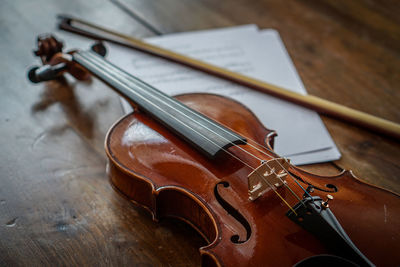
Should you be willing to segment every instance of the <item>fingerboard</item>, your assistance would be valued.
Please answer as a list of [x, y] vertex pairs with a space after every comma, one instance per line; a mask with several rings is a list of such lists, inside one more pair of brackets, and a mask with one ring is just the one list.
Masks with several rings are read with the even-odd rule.
[[217, 154], [231, 146], [246, 143], [246, 139], [213, 120], [192, 109], [134, 76], [119, 68], [92, 51], [80, 51], [73, 54], [74, 61], [81, 65], [90, 72], [109, 85], [115, 90], [128, 99], [137, 105], [139, 109], [158, 121], [171, 131], [182, 138], [206, 156], [210, 158], [215, 158]]

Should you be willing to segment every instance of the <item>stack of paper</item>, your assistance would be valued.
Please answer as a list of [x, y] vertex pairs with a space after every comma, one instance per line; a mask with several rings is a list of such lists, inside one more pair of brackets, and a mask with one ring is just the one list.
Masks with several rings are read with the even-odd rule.
[[[277, 131], [278, 135], [275, 140], [275, 151], [280, 155], [291, 159], [292, 163], [299, 165], [334, 160], [341, 158], [339, 152], [317, 113], [307, 109], [219, 78], [214, 77], [178, 64], [123, 47], [111, 44], [108, 60], [155, 87], [171, 95], [195, 92], [204, 92], [222, 95], [235, 99], [251, 109], [266, 127]], [[303, 94], [307, 93], [285, 48], [276, 30], [259, 30], [254, 24], [236, 27], [185, 33], [171, 34], [146, 39], [146, 41], [191, 57], [274, 84], [295, 92]]]

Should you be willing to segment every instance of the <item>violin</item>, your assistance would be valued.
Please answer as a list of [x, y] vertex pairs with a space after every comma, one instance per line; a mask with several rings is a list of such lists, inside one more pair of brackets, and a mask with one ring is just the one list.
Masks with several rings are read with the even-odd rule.
[[44, 66], [32, 68], [28, 74], [30, 80], [35, 83], [55, 79], [66, 71], [79, 80], [89, 79], [91, 73], [125, 98], [133, 105], [135, 111], [123, 117], [111, 127], [106, 137], [105, 146], [108, 161], [106, 169], [113, 187], [130, 201], [150, 212], [154, 220], [169, 217], [177, 218], [186, 222], [199, 232], [209, 244], [201, 248], [202, 266], [398, 266], [400, 262], [400, 199], [398, 195], [359, 180], [349, 171], [344, 171], [336, 176], [322, 176], [313, 174], [291, 164], [289, 159], [280, 157], [273, 150], [275, 132], [264, 127], [250, 110], [238, 102], [218, 95], [197, 93], [171, 97], [114, 65], [104, 59], [105, 49], [101, 44], [94, 45], [91, 50], [62, 53], [62, 44], [51, 36], [38, 37], [38, 50], [34, 53], [42, 59]]

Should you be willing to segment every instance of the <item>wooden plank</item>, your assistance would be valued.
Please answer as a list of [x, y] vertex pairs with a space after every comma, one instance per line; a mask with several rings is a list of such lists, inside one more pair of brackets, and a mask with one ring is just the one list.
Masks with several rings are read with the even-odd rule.
[[[171, 0], [164, 7], [147, 1], [127, 0], [119, 0], [128, 8], [133, 11], [162, 32], [169, 33], [173, 28], [177, 31], [204, 29], [204, 25], [214, 27], [254, 23], [263, 28], [274, 28], [279, 31], [307, 89], [312, 94], [375, 115], [400, 123], [400, 115], [398, 104], [400, 98], [399, 83], [400, 59], [398, 35], [400, 27], [392, 27], [399, 23], [395, 15], [400, 11], [397, 5], [386, 4], [381, 5], [376, 2], [366, 4], [358, 0], [348, 4], [336, 4], [332, 1], [253, 1], [251, 5], [244, 1], [202, 1], [189, 3]], [[343, 155], [342, 159], [331, 165], [309, 166], [304, 168], [323, 173], [331, 173], [338, 169], [351, 169], [359, 178], [400, 193], [400, 184], [398, 178], [400, 151], [399, 143], [344, 123], [323, 117], [324, 122]], [[171, 14], [184, 14], [189, 12], [195, 18], [182, 24], [179, 16], [172, 17]], [[206, 20], [206, 24], [197, 23], [199, 16]], [[357, 12], [360, 10], [371, 17], [365, 18]]]
[[[104, 170], [105, 160], [103, 149], [104, 136], [111, 124], [122, 114], [118, 97], [96, 79], [89, 83], [78, 83], [69, 78], [61, 82], [33, 85], [25, 79], [26, 70], [33, 62], [32, 49], [36, 34], [54, 30], [56, 13], [68, 13], [138, 37], [153, 35], [114, 5], [106, 1], [60, 1], [40, 0], [36, 1], [1, 2], [0, 80], [2, 96], [0, 100], [1, 141], [0, 232], [0, 265], [158, 265], [199, 266], [200, 258], [196, 249], [205, 243], [193, 230], [181, 223], [167, 220], [156, 225], [144, 210], [133, 207], [111, 189]], [[201, 29], [248, 23], [256, 23], [262, 27], [273, 27], [279, 30], [309, 91], [314, 94], [399, 122], [400, 116], [398, 108], [400, 79], [398, 75], [400, 67], [398, 39], [387, 23], [397, 23], [398, 5], [355, 2], [348, 12], [326, 0], [318, 5], [313, 1], [252, 1], [251, 5], [246, 1], [183, 1], [170, 0], [161, 2], [124, 0], [129, 7], [163, 33]], [[312, 171], [332, 174], [341, 168], [351, 168], [362, 178], [400, 192], [398, 177], [400, 152], [399, 144], [333, 120], [324, 118], [327, 126], [343, 154], [343, 159], [333, 164], [321, 164], [308, 167]], [[90, 44], [86, 40], [67, 33], [57, 32], [71, 48]], [[357, 14], [358, 6], [385, 18], [383, 25], [377, 18], [377, 25]]]
[[[1, 141], [0, 166], [1, 171], [0, 202], [0, 266], [50, 266], [81, 265], [100, 266], [141, 265], [160, 266], [166, 263], [180, 266], [199, 265], [200, 257], [197, 250], [204, 242], [191, 228], [180, 222], [170, 221], [155, 224], [148, 213], [133, 206], [111, 188], [105, 170], [106, 159], [103, 147], [105, 135], [108, 129], [122, 114], [119, 98], [108, 87], [96, 80], [86, 83], [79, 83], [70, 78], [45, 84], [33, 85], [26, 78], [27, 68], [37, 62], [32, 53], [38, 33], [54, 31], [56, 14], [64, 12], [98, 21], [129, 34], [145, 36], [152, 34], [108, 1], [60, 1], [40, 0], [36, 1], [1, 1], [0, 6], [0, 15], [2, 19], [0, 26], [1, 39], [0, 44], [0, 76], [2, 96], [0, 100]], [[69, 47], [86, 47], [91, 42], [73, 35], [56, 31]]]
[[235, 24], [233, 22], [217, 9], [209, 8], [200, 1], [184, 1], [168, 0], [161, 2], [156, 1], [134, 0], [114, 0], [121, 9], [126, 11], [130, 15], [143, 21], [158, 33], [161, 34], [186, 31], [206, 29], [217, 27], [231, 26]]

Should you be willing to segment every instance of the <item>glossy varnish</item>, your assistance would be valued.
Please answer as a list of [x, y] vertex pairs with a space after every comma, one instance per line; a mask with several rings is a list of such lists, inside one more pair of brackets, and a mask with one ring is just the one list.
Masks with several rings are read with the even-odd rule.
[[[1, 123], [0, 249], [0, 265], [47, 266], [61, 265], [110, 266], [136, 265], [153, 266], [199, 266], [196, 248], [203, 242], [191, 230], [174, 220], [164, 220], [159, 223], [152, 223], [149, 216], [122, 199], [111, 189], [104, 170], [104, 138], [108, 129], [122, 114], [118, 97], [99, 81], [90, 83], [62, 82], [34, 85], [25, 78], [26, 69], [33, 64], [32, 50], [38, 33], [53, 31], [72, 48], [81, 47], [73, 35], [55, 31], [55, 14], [66, 13], [138, 37], [152, 36], [152, 32], [141, 26], [130, 14], [136, 14], [163, 34], [253, 23], [262, 28], [273, 28], [278, 30], [293, 61], [309, 93], [379, 116], [400, 122], [400, 115], [398, 111], [400, 76], [399, 7], [388, 1], [334, 1], [330, 0], [284, 1], [209, 1], [143, 1], [131, 0], [107, 1], [58, 1], [42, 0], [39, 5], [31, 1], [1, 1], [2, 57], [0, 79], [2, 83], [1, 110]], [[322, 116], [323, 121], [342, 154], [342, 158], [334, 162], [309, 165], [303, 167], [322, 174], [334, 174], [338, 168], [351, 169], [364, 180], [400, 193], [399, 173], [400, 143]], [[116, 3], [122, 3], [133, 12], [125, 13]]]
[[[108, 170], [112, 183], [116, 189], [135, 203], [144, 207], [150, 211], [155, 219], [163, 217], [177, 217], [189, 223], [200, 232], [210, 244], [200, 249], [203, 256], [203, 263], [230, 266], [241, 265], [262, 266], [290, 266], [305, 258], [313, 255], [331, 253], [320, 241], [291, 221], [285, 215], [289, 208], [271, 191], [253, 202], [248, 200], [247, 183], [247, 175], [252, 171], [246, 164], [256, 168], [260, 162], [237, 147], [230, 148], [228, 153], [224, 153], [216, 160], [209, 160], [194, 149], [141, 112], [137, 111], [118, 121], [109, 132], [106, 142], [106, 149], [109, 160]], [[400, 262], [400, 258], [395, 252], [400, 250], [398, 225], [400, 225], [400, 201], [397, 196], [389, 192], [366, 184], [353, 177], [350, 171], [334, 177], [323, 177], [310, 174], [292, 166], [290, 171], [318, 188], [332, 191], [331, 183], [337, 188], [337, 192], [329, 192], [335, 197], [329, 206], [352, 240], [365, 255], [375, 264], [393, 266]], [[228, 99], [213, 95], [202, 94], [180, 95], [179, 100], [198, 111], [229, 127], [243, 136], [254, 140], [263, 145], [270, 146], [272, 140], [267, 138], [271, 132], [263, 127], [250, 111], [238, 103]], [[230, 214], [230, 210], [222, 206], [218, 196], [226, 201], [243, 216], [250, 227]], [[260, 158], [268, 160], [275, 155], [265, 149], [266, 155], [247, 145], [240, 146]], [[288, 190], [282, 187], [277, 191], [292, 205], [298, 203]], [[300, 197], [303, 193], [292, 179], [287, 179], [288, 184]], [[315, 194], [325, 198], [327, 193], [316, 189]], [[233, 242], [231, 237], [236, 235], [244, 242]], [[230, 153], [241, 159], [245, 164], [232, 157]]]

